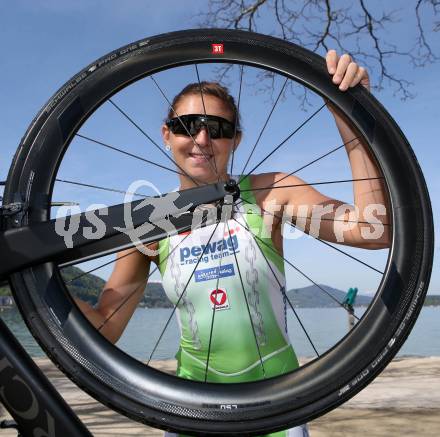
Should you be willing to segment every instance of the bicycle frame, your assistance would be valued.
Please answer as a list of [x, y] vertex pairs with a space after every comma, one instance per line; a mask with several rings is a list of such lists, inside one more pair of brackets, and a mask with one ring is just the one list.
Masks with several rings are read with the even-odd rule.
[[[168, 220], [178, 232], [186, 231], [193, 226], [194, 213], [187, 214], [199, 205], [218, 202], [233, 190], [226, 184], [218, 183], [179, 192], [167, 195], [114, 206], [110, 215], [111, 219], [106, 222], [106, 232], [103, 238], [90, 244], [86, 237], [79, 235], [74, 238], [72, 248], [67, 248], [63, 239], [55, 230], [56, 220], [50, 220], [42, 226], [21, 226], [4, 230], [6, 220], [11, 217], [17, 218], [26, 208], [21, 202], [10, 205], [2, 205], [0, 219], [0, 247], [11, 248], [0, 253], [0, 284], [7, 284], [8, 275], [32, 264], [56, 260], [58, 264], [67, 265], [86, 259], [91, 259], [104, 253], [112, 253], [123, 246], [132, 245], [128, 235], [117, 231], [116, 228], [124, 226], [124, 208], [129, 207], [134, 226], [139, 226], [152, 220], [158, 221], [158, 217]], [[88, 430], [68, 405], [0, 318], [0, 399], [16, 422], [19, 432], [26, 436], [50, 437], [59, 435], [78, 436], [92, 436]], [[140, 241], [148, 242], [160, 239], [165, 230], [151, 223], [151, 229]], [[213, 219], [217, 220], [221, 209], [217, 208], [215, 217], [210, 217], [202, 208], [199, 225], [206, 226]], [[71, 218], [82, 222], [88, 218], [83, 213]], [[31, 244], [33, 253], [31, 261], [26, 254]], [[37, 241], [46, 241], [46, 245], [33, 245]], [[22, 221], [14, 219], [19, 226]], [[142, 203], [139, 212], [135, 210]], [[141, 208], [147, 204], [147, 209]]]
[[91, 434], [23, 348], [0, 317], [0, 400], [9, 412], [16, 422], [19, 432], [25, 436], [54, 437], [59, 435], [78, 436], [91, 436]]
[[[11, 217], [15, 217], [8, 229], [0, 233], [0, 247], [9, 248], [0, 253], [0, 281], [6, 279], [12, 273], [30, 266], [52, 261], [63, 267], [134, 246], [130, 233], [135, 227], [146, 226], [142, 236], [135, 235], [136, 240], [145, 243], [156, 241], [167, 236], [167, 229], [171, 227], [177, 233], [187, 231], [194, 228], [194, 218], [197, 214], [196, 208], [201, 205], [219, 202], [232, 192], [238, 197], [239, 192], [237, 187], [219, 182], [161, 196], [151, 197], [136, 201], [113, 206], [104, 211], [100, 210], [93, 211], [102, 221], [105, 231], [104, 235], [94, 240], [89, 236], [77, 234], [71, 236], [71, 246], [67, 246], [64, 236], [57, 233], [58, 219], [53, 219], [43, 223], [22, 225], [20, 217], [26, 210], [26, 204], [19, 202], [2, 206], [0, 219], [7, 220]], [[197, 220], [198, 225], [204, 226], [217, 219], [218, 215], [211, 217], [202, 209]], [[81, 224], [88, 223], [89, 212], [70, 216], [70, 220]], [[128, 213], [131, 220], [130, 226], [125, 222]]]

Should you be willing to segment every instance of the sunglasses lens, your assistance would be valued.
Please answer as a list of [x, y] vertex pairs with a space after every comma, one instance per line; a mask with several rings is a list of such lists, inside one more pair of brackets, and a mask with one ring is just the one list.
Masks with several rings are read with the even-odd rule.
[[215, 120], [210, 120], [208, 121], [208, 125], [210, 136], [211, 138], [216, 139], [222, 137], [221, 133], [220, 122], [219, 122]]
[[224, 122], [221, 127], [222, 135], [220, 135], [224, 138], [232, 139], [234, 136], [234, 130], [235, 132], [234, 126], [232, 123], [228, 122]]
[[191, 134], [192, 135], [190, 126], [187, 126], [187, 123], [183, 122], [183, 123], [176, 118], [176, 119], [171, 120], [171, 125], [169, 126], [172, 132], [177, 135], [181, 135], [190, 136], [188, 133], [189, 131]]

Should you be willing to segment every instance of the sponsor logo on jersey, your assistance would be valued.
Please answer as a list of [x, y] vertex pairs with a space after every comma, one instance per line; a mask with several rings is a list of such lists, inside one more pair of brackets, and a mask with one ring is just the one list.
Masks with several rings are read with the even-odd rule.
[[210, 294], [210, 298], [211, 308], [216, 310], [216, 311], [229, 309], [230, 307], [228, 298], [227, 293], [225, 289], [215, 289], [217, 290], [212, 290]]
[[238, 247], [238, 240], [236, 235], [216, 241], [210, 242], [209, 244], [191, 245], [180, 248], [180, 264], [189, 264], [197, 262], [198, 258], [202, 256], [201, 262], [207, 262], [210, 260], [217, 260], [225, 256], [229, 256], [239, 252]]
[[194, 271], [195, 282], [201, 282], [224, 277], [233, 276], [235, 273], [233, 264], [229, 264], [218, 267], [219, 266]]

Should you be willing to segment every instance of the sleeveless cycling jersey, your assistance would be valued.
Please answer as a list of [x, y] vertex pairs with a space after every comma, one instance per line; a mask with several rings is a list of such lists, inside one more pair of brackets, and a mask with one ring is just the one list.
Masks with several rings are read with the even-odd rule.
[[[249, 176], [240, 183], [241, 197], [246, 201], [235, 207], [238, 211], [226, 226], [223, 222], [190, 232], [181, 234], [162, 240], [159, 244], [159, 266], [162, 276], [163, 286], [168, 297], [175, 306], [178, 302], [176, 311], [181, 334], [179, 350], [176, 355], [177, 361], [177, 375], [188, 379], [204, 381], [215, 382], [245, 382], [279, 375], [293, 370], [298, 367], [298, 361], [287, 335], [284, 263], [274, 246], [252, 192]], [[260, 437], [309, 437], [307, 424]], [[185, 435], [165, 432], [165, 437], [190, 437]]]
[[[243, 191], [242, 196], [246, 201], [238, 206], [238, 211], [225, 227], [225, 222], [197, 229], [191, 232], [172, 236], [159, 242], [159, 266], [162, 276], [164, 290], [172, 303], [178, 304], [176, 310], [181, 334], [179, 351], [176, 356], [178, 363], [177, 375], [188, 379], [205, 380], [205, 375], [209, 349], [209, 359], [206, 378], [208, 382], [238, 382], [251, 381], [288, 372], [298, 367], [298, 361], [287, 335], [284, 263], [275, 248], [251, 191]], [[250, 180], [248, 176], [239, 184], [242, 190], [250, 189]]]

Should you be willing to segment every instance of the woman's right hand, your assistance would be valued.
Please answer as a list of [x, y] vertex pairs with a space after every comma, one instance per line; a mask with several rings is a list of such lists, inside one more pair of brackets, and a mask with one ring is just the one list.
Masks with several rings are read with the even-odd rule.
[[359, 84], [360, 84], [370, 92], [370, 81], [368, 72], [365, 67], [359, 66], [351, 57], [347, 52], [340, 57], [335, 50], [331, 49], [326, 53], [326, 63], [329, 74], [332, 75], [332, 82], [336, 85], [338, 85], [339, 90], [344, 91]]

